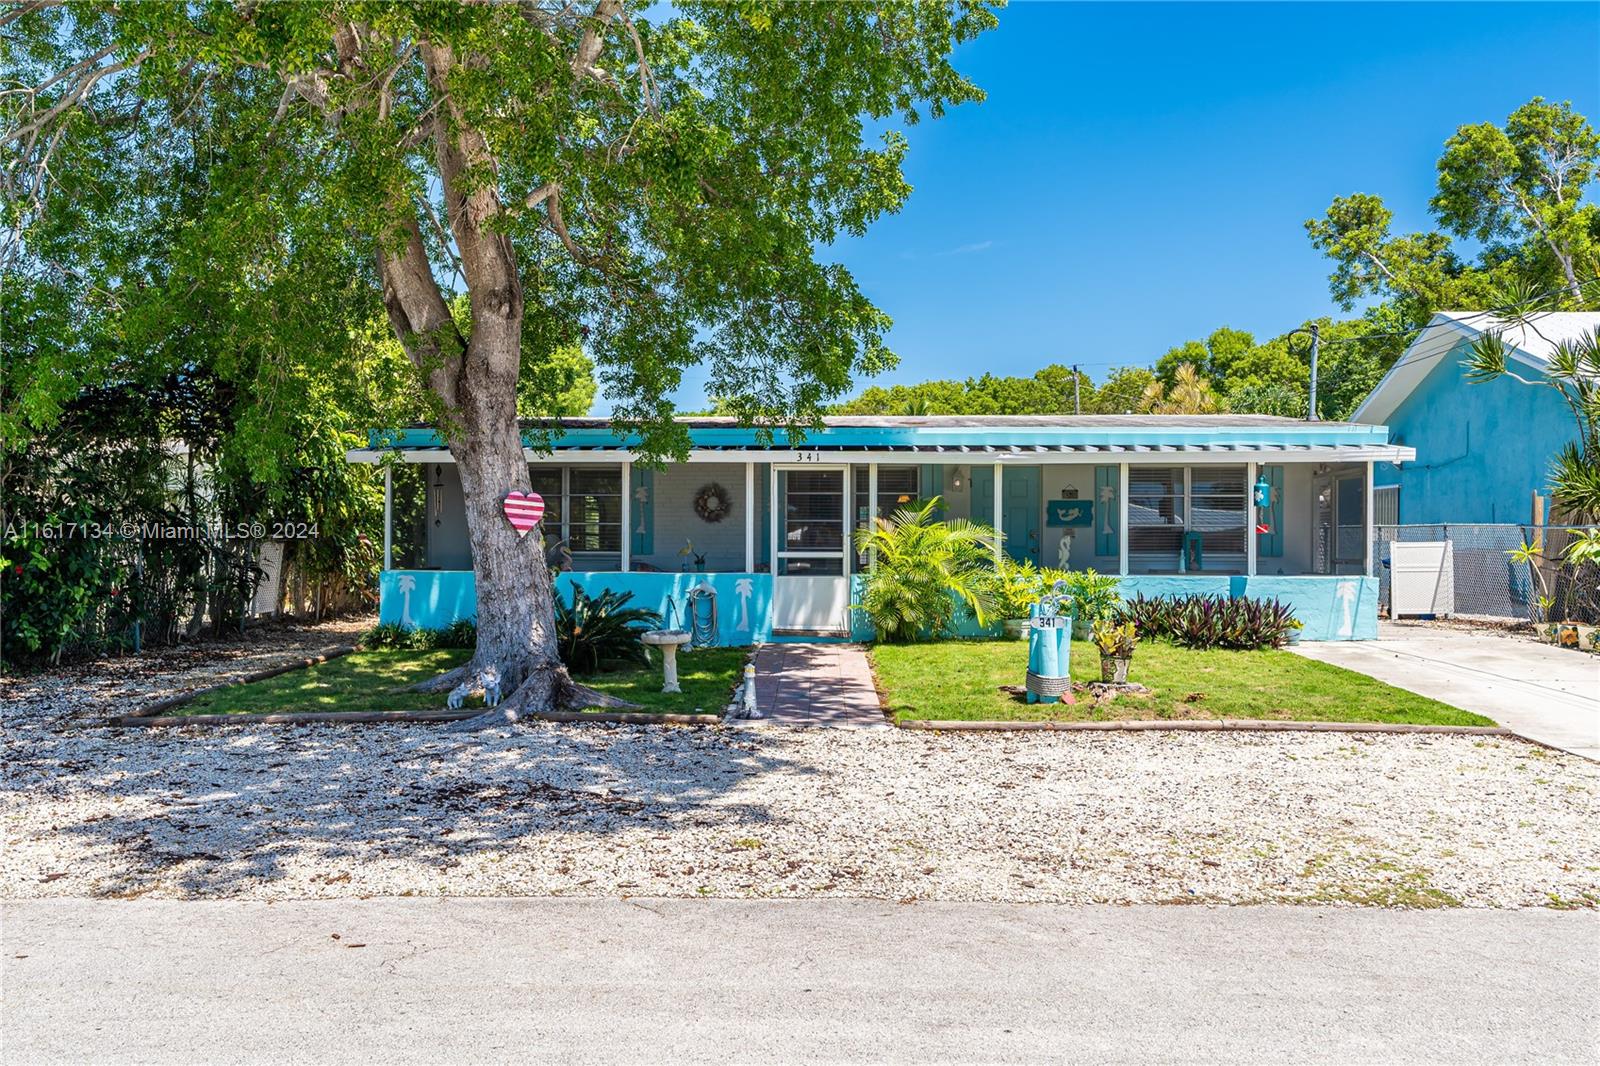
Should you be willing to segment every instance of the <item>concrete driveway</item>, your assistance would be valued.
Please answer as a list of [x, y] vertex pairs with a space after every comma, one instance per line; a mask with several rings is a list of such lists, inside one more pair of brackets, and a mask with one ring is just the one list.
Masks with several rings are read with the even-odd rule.
[[3, 907], [5, 1010], [0, 1025], [6, 1063], [786, 1062], [1587, 1063], [1600, 1059], [1600, 915], [1590, 912], [1263, 907], [1091, 907], [962, 903], [904, 905], [870, 900], [754, 901], [445, 898], [251, 902], [48, 900], [10, 902]]
[[1591, 759], [1600, 760], [1600, 657], [1541, 643], [1526, 635], [1381, 621], [1377, 641], [1301, 643], [1293, 649], [1306, 657], [1358, 671], [1393, 685], [1486, 716], [1528, 738]]

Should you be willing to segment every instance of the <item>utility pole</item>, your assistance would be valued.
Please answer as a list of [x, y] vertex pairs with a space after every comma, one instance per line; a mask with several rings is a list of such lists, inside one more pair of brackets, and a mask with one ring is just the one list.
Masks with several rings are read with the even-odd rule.
[[1074, 415], [1081, 415], [1080, 380], [1078, 364], [1072, 364], [1074, 391]]
[[1291, 330], [1285, 335], [1286, 339], [1302, 333], [1309, 334], [1311, 341], [1309, 357], [1309, 389], [1307, 421], [1318, 421], [1317, 399], [1318, 383], [1318, 361], [1320, 341], [1320, 327], [1315, 322], [1308, 326]]
[[1313, 323], [1309, 328], [1311, 342], [1309, 366], [1309, 400], [1307, 420], [1314, 422], [1319, 420], [1317, 404], [1318, 378], [1318, 361], [1320, 333], [1318, 324]]

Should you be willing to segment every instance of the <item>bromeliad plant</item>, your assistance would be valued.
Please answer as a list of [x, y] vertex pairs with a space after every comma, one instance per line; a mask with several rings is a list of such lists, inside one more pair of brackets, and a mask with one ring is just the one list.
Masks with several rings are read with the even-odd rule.
[[960, 519], [943, 521], [934, 518], [942, 499], [934, 496], [917, 510], [901, 509], [889, 518], [875, 518], [870, 526], [855, 531], [856, 550], [874, 557], [864, 578], [859, 602], [851, 608], [864, 612], [884, 642], [906, 642], [946, 634], [954, 621], [957, 602], [972, 612], [981, 626], [997, 615], [996, 576], [993, 559], [1000, 536], [990, 527]]
[[561, 660], [573, 673], [597, 673], [605, 663], [632, 663], [649, 666], [648, 651], [638, 637], [643, 630], [660, 627], [661, 617], [655, 612], [644, 608], [627, 606], [633, 594], [606, 590], [597, 596], [591, 596], [580, 586], [574, 584], [570, 606], [558, 596], [555, 601], [556, 636]]
[[1140, 593], [1126, 604], [1124, 615], [1147, 637], [1162, 637], [1182, 646], [1198, 649], [1218, 648], [1251, 650], [1282, 646], [1286, 641], [1294, 619], [1292, 608], [1278, 601], [1216, 595], [1199, 595], [1147, 598]]

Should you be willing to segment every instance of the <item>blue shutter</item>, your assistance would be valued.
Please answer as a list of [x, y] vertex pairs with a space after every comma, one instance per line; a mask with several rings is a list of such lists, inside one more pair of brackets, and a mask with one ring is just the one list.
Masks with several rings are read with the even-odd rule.
[[[1271, 492], [1268, 522], [1271, 532], [1266, 534], [1258, 534], [1258, 557], [1267, 558], [1277, 558], [1283, 556], [1283, 532], [1282, 528], [1284, 467], [1280, 465], [1268, 465], [1261, 468], [1260, 472], [1271, 486]], [[1252, 525], [1255, 517], [1254, 509], [1252, 509]]]
[[[943, 497], [945, 493], [943, 478], [944, 467], [936, 464], [924, 464], [920, 467], [918, 490], [918, 497], [925, 500], [937, 496]], [[939, 512], [939, 517], [943, 517], [944, 508], [940, 507]]]
[[636, 556], [653, 555], [653, 511], [654, 503], [653, 470], [634, 464], [631, 468], [631, 483], [628, 490], [632, 494], [630, 522], [633, 528], [627, 533], [631, 538], [631, 551]]
[[772, 520], [771, 503], [771, 487], [772, 467], [770, 463], [758, 464], [757, 477], [757, 490], [759, 498], [754, 505], [759, 507], [761, 516], [760, 529], [760, 542], [756, 548], [757, 572], [769, 572], [771, 568], [771, 524]]
[[1095, 554], [1100, 557], [1120, 557], [1120, 466], [1096, 466], [1095, 471], [1094, 517], [1096, 534], [1095, 543]]

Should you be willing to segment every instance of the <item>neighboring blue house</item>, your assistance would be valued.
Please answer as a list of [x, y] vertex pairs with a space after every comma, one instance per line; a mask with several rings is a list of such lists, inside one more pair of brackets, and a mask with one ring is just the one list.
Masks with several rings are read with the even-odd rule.
[[[623, 590], [674, 620], [713, 619], [721, 643], [870, 635], [850, 606], [869, 561], [851, 546], [853, 530], [913, 499], [940, 496], [947, 515], [1000, 525], [1008, 554], [1042, 565], [1122, 574], [1124, 595], [1190, 592], [1283, 599], [1305, 623], [1304, 639], [1370, 639], [1378, 627], [1368, 496], [1374, 463], [1411, 461], [1416, 453], [1393, 444], [1383, 427], [1245, 415], [1131, 416], [833, 417], [798, 441], [779, 429], [769, 437], [720, 418], [684, 418], [691, 445], [686, 461], [649, 469], [604, 419], [571, 419], [537, 428], [554, 432], [551, 452], [526, 449], [532, 487], [545, 504], [541, 535], [568, 544], [573, 563], [557, 586]], [[450, 451], [431, 428], [417, 427], [373, 436], [368, 448], [349, 453], [351, 462], [397, 461], [386, 480], [389, 520], [380, 593], [380, 620], [433, 628], [476, 615], [477, 602], [461, 487]], [[1269, 504], [1256, 506], [1256, 485]]]
[[1600, 313], [1551, 312], [1534, 315], [1526, 325], [1501, 321], [1481, 313], [1439, 312], [1351, 417], [1353, 422], [1388, 426], [1392, 441], [1415, 449], [1419, 459], [1400, 466], [1382, 462], [1375, 467], [1375, 510], [1378, 524], [1528, 523], [1532, 518], [1534, 494], [1547, 495], [1551, 459], [1576, 434], [1572, 415], [1556, 389], [1526, 385], [1507, 376], [1477, 385], [1467, 380], [1464, 366], [1475, 338], [1496, 330], [1511, 349], [1507, 369], [1530, 381], [1541, 380], [1556, 345], [1600, 329]]

